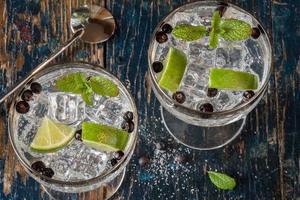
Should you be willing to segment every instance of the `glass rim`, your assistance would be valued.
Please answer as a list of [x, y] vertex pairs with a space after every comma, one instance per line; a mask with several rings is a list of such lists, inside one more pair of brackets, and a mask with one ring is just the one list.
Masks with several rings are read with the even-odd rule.
[[[124, 156], [118, 161], [118, 163], [109, 170], [104, 173], [89, 179], [76, 181], [66, 181], [54, 179], [43, 175], [32, 169], [32, 167], [24, 160], [22, 155], [18, 151], [12, 135], [11, 124], [11, 118], [15, 115], [10, 114], [8, 120], [8, 126], [9, 138], [15, 153], [17, 156], [23, 167], [25, 167], [30, 176], [37, 180], [36, 178], [47, 184], [56, 184], [62, 187], [82, 187], [86, 185], [92, 185], [99, 182], [104, 181], [108, 178], [113, 174], [119, 170], [123, 170], [126, 166], [130, 160], [132, 156], [137, 142], [138, 136], [138, 117], [137, 110], [134, 99], [132, 95], [119, 78], [114, 75], [98, 65], [86, 62], [81, 62], [75, 61], [77, 62], [58, 63], [47, 66], [47, 68], [43, 70], [35, 76], [32, 80], [45, 74], [46, 73], [52, 72], [59, 69], [59, 67], [68, 68], [86, 68], [100, 72], [110, 77], [120, 85], [123, 87], [122, 89], [129, 98], [130, 103], [133, 109], [135, 127], [133, 132], [129, 134], [133, 134], [132, 145], [128, 149]], [[10, 107], [9, 112], [10, 113], [14, 113], [13, 109], [14, 109], [15, 102], [17, 95], [22, 90], [19, 90], [14, 97]]]
[[164, 92], [159, 86], [155, 77], [155, 73], [152, 68], [152, 61], [151, 56], [153, 51], [155, 40], [155, 36], [165, 21], [175, 14], [177, 12], [186, 7], [189, 7], [194, 5], [199, 6], [207, 4], [216, 5], [224, 5], [224, 3], [216, 1], [209, 1], [198, 1], [184, 4], [180, 6], [172, 11], [165, 17], [161, 20], [154, 30], [150, 42], [148, 52], [148, 67], [150, 72], [150, 76], [152, 84], [155, 88], [156, 92], [167, 101], [168, 106], [172, 108], [176, 108], [180, 109], [184, 112], [189, 113], [196, 115], [202, 115], [211, 116], [226, 115], [230, 114], [235, 113], [251, 105], [259, 99], [261, 95], [263, 95], [268, 85], [272, 70], [273, 66], [273, 47], [268, 34], [265, 30], [260, 21], [254, 16], [250, 13], [244, 9], [232, 3], [225, 3], [229, 6], [241, 10], [254, 19], [261, 27], [266, 37], [266, 41], [269, 48], [270, 54], [269, 60], [270, 62], [267, 73], [265, 79], [260, 88], [250, 100], [242, 103], [236, 107], [226, 110], [222, 111], [210, 112], [202, 112], [198, 110], [189, 108], [180, 104], [175, 101]]

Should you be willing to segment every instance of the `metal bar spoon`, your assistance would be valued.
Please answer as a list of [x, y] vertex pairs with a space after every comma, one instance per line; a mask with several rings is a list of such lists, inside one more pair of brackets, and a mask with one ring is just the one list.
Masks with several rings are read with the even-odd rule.
[[88, 6], [86, 5], [78, 9], [74, 10], [71, 17], [71, 29], [74, 34], [67, 42], [52, 54], [50, 56], [47, 60], [44, 61], [32, 70], [29, 75], [28, 75], [19, 82], [7, 90], [7, 91], [2, 97], [1, 95], [0, 104], [1, 104], [11, 95], [13, 94], [33, 79], [33, 77], [48, 65], [52, 61], [59, 55], [63, 52], [76, 41], [80, 38], [85, 42], [92, 44], [101, 43], [107, 41], [114, 33], [116, 25], [115, 26], [115, 21], [111, 13], [106, 9], [102, 7], [96, 5], [92, 5]]

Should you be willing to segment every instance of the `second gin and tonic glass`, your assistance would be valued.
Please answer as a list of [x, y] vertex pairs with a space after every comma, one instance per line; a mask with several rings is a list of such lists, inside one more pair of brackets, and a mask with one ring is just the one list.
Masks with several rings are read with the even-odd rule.
[[[172, 12], [159, 23], [151, 40], [148, 55], [150, 80], [156, 96], [161, 104], [161, 115], [164, 123], [168, 131], [180, 142], [189, 147], [201, 150], [206, 150], [218, 148], [227, 144], [235, 138], [241, 131], [245, 123], [245, 119], [248, 113], [254, 109], [267, 90], [268, 83], [271, 71], [272, 57], [272, 49], [267, 35], [259, 22], [251, 14], [235, 5], [222, 3], [211, 1], [200, 1], [181, 6]], [[211, 68], [221, 68], [251, 73], [258, 77], [258, 88], [254, 91], [242, 91], [216, 90], [212, 88], [208, 88], [209, 78], [209, 72]], [[242, 41], [229, 42], [219, 37], [217, 48], [210, 48], [209, 31], [211, 30], [213, 13], [217, 11], [222, 15], [222, 19], [237, 19], [245, 22], [251, 25], [252, 29], [252, 37]], [[181, 51], [186, 55], [187, 61], [187, 65], [182, 79], [178, 89], [181, 100], [184, 98], [184, 102], [179, 102], [174, 100], [175, 94], [160, 87], [159, 80], [162, 72], [166, 66], [166, 61], [168, 53], [171, 48], [175, 48]], [[193, 41], [183, 41], [174, 37], [171, 30], [179, 24], [187, 24], [195, 26], [201, 25], [206, 27], [207, 33], [203, 38]], [[203, 110], [213, 110], [213, 112], [204, 112]], [[175, 66], [173, 70], [177, 70]]]

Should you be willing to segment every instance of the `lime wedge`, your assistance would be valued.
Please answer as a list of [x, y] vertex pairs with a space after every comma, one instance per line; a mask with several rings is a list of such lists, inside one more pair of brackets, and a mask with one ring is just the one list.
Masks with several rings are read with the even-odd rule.
[[227, 89], [236, 91], [245, 90], [253, 90], [257, 89], [258, 85], [258, 79], [256, 75], [250, 73], [239, 71], [232, 70], [228, 69], [212, 68], [211, 70], [210, 68], [209, 86], [210, 88], [223, 89]]
[[40, 151], [51, 152], [63, 147], [67, 145], [73, 137], [75, 132], [75, 129], [64, 124], [57, 122], [55, 122], [47, 117], [44, 117], [30, 146], [33, 150]]
[[169, 50], [167, 57], [165, 61], [165, 66], [162, 73], [159, 81], [159, 85], [163, 88], [174, 93], [175, 92], [176, 92], [179, 86], [186, 68], [187, 63], [187, 59], [185, 54], [181, 51], [177, 49], [171, 47]]
[[108, 151], [108, 152], [120, 150], [124, 150], [128, 141], [128, 133], [122, 130], [112, 127], [105, 125], [95, 123], [91, 122], [83, 122], [82, 127], [82, 139], [85, 144], [91, 147], [101, 151]]

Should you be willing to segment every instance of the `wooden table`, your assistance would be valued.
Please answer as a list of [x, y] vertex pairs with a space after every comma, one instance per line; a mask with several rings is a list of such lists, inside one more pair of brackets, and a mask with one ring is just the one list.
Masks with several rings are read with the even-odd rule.
[[[267, 94], [257, 107], [248, 116], [246, 126], [240, 136], [226, 147], [218, 150], [210, 151], [198, 151], [189, 149], [175, 142], [162, 125], [159, 110], [160, 105], [150, 88], [147, 70], [147, 50], [151, 35], [158, 22], [172, 10], [189, 1], [179, 0], [88, 0], [87, 3], [95, 3], [105, 6], [112, 11], [117, 23], [117, 31], [114, 37], [105, 44], [90, 45], [79, 42], [61, 55], [57, 61], [65, 62], [82, 60], [102, 65], [117, 76], [130, 87], [139, 111], [140, 121], [140, 136], [134, 156], [127, 170], [125, 181], [113, 199], [179, 199], [264, 199], [268, 200], [273, 199], [300, 199], [299, 151], [300, 125], [300, 0], [275, 0], [271, 1], [237, 0], [230, 1], [253, 13], [262, 23], [271, 37], [274, 50], [274, 66]], [[0, 77], [0, 87], [1, 91], [25, 75], [39, 63], [43, 61], [57, 47], [71, 36], [69, 24], [71, 9], [83, 4], [78, 0], [1, 0], [0, 5]], [[1, 188], [0, 199], [48, 199], [43, 193], [39, 184], [27, 175], [18, 161], [8, 140], [7, 125], [7, 109], [2, 105], [0, 121], [0, 164]], [[211, 184], [206, 173], [208, 169], [223, 171], [237, 178], [238, 186], [233, 191], [219, 191]], [[148, 155], [152, 161], [143, 167], [138, 164], [138, 157]], [[84, 195], [80, 195], [79, 199], [97, 199], [97, 191]], [[188, 158], [186, 163], [176, 164], [173, 160], [181, 154]], [[157, 150], [157, 143], [164, 144], [167, 150]]]

